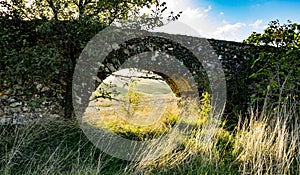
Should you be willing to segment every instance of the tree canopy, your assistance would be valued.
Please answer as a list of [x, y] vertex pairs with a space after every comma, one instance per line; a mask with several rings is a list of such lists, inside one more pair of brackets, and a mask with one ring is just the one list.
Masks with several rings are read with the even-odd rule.
[[139, 10], [143, 7], [149, 7], [153, 4], [159, 2], [156, 0], [104, 0], [99, 1], [95, 0], [29, 0], [31, 1], [23, 0], [8, 0], [0, 2], [4, 7], [5, 13], [11, 15], [13, 14], [18, 16], [23, 19], [42, 19], [69, 20], [74, 20], [83, 18], [88, 17], [97, 18], [109, 24], [117, 19], [123, 19], [135, 13], [139, 13]]

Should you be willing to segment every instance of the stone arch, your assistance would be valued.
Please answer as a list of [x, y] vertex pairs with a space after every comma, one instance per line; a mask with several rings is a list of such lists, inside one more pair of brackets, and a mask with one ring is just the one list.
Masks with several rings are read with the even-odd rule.
[[[157, 51], [164, 52], [169, 55], [174, 56], [182, 65], [179, 64], [171, 65], [173, 70], [180, 70], [177, 72], [167, 72], [171, 74], [169, 74], [162, 72], [156, 70], [150, 67], [147, 70], [152, 72], [162, 77], [163, 79], [169, 86], [177, 98], [178, 97], [186, 97], [191, 95], [195, 95], [194, 92], [196, 89], [198, 95], [205, 91], [210, 91], [209, 86], [209, 81], [207, 75], [199, 61], [193, 53], [178, 43], [161, 37], [147, 37], [130, 40], [123, 44], [119, 48], [108, 54], [105, 60], [101, 64], [97, 74], [97, 80], [95, 84], [96, 89], [102, 82], [102, 81], [114, 72], [118, 71], [123, 63], [131, 57], [142, 53], [149, 52]], [[178, 68], [184, 65], [191, 74], [190, 80], [187, 77], [186, 72]], [[196, 87], [191, 85], [191, 81], [194, 81], [196, 83]]]

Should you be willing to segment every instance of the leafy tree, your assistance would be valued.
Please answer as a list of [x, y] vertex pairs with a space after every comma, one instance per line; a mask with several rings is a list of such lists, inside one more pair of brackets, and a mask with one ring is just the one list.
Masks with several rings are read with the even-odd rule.
[[249, 78], [250, 78], [254, 81], [256, 86], [254, 87], [252, 97], [252, 102], [263, 102], [266, 97], [276, 104], [281, 103], [287, 98], [293, 98], [299, 102], [300, 92], [300, 28], [300, 24], [294, 23], [288, 20], [287, 24], [281, 24], [278, 20], [270, 22], [268, 27], [264, 31], [264, 33], [252, 33], [244, 42], [249, 44], [253, 44], [264, 48], [259, 53], [257, 57], [251, 60], [251, 69], [252, 73]]
[[[62, 89], [63, 95], [63, 105], [65, 109], [65, 118], [71, 118], [73, 114], [72, 97], [72, 78], [77, 59], [87, 42], [97, 33], [114, 22], [124, 19], [138, 18], [140, 9], [144, 7], [150, 7], [153, 3], [157, 7], [153, 14], [143, 15], [144, 18], [153, 16], [154, 21], [146, 24], [153, 27], [158, 25], [162, 14], [167, 8], [165, 2], [161, 3], [156, 0], [103, 0], [99, 1], [93, 0], [34, 0], [30, 1], [22, 0], [8, 0], [0, 2], [0, 23], [1, 27], [0, 34], [0, 73], [1, 77], [0, 84], [0, 91], [6, 88], [11, 87], [17, 84], [22, 87], [27, 87], [21, 91], [29, 90], [32, 93], [38, 92], [35, 83], [40, 83], [44, 85], [50, 85], [54, 88]], [[171, 14], [169, 20], [175, 20], [180, 16]], [[47, 94], [50, 96], [54, 94]]]
[[150, 7], [154, 3], [158, 3], [157, 1], [151, 0], [125, 0], [127, 1], [119, 0], [103, 0], [99, 1], [95, 0], [34, 0], [30, 1], [24, 0], [7, 0], [2, 2], [6, 9], [8, 14], [12, 14], [16, 15], [21, 18], [26, 19], [35, 19], [40, 18], [59, 20], [74, 20], [86, 17], [93, 18], [97, 18], [103, 22], [105, 22], [109, 24], [113, 22], [117, 19], [121, 19], [128, 18], [128, 16], [135, 13], [139, 13], [140, 8], [145, 6]]

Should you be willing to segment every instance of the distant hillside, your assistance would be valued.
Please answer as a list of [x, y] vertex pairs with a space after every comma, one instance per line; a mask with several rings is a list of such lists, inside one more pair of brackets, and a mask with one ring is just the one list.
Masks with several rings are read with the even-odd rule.
[[[172, 91], [170, 87], [163, 81], [147, 79], [140, 79], [137, 81], [137, 85], [133, 88], [131, 88], [137, 92], [150, 95], [157, 95], [172, 94]], [[128, 91], [128, 85], [126, 85], [124, 84], [129, 82], [123, 80], [123, 81], [118, 80], [113, 82], [113, 87], [110, 87], [104, 84], [99, 85], [102, 89], [106, 89], [106, 91], [112, 92], [113, 96], [117, 96], [118, 94], [123, 95], [127, 93]], [[95, 95], [98, 93], [96, 92], [92, 93]]]
[[146, 79], [142, 79], [142, 80], [138, 82], [136, 87], [132, 88], [135, 90], [139, 92], [148, 94], [157, 95], [164, 94], [168, 94], [172, 93], [172, 91], [168, 85], [164, 82], [162, 81]]

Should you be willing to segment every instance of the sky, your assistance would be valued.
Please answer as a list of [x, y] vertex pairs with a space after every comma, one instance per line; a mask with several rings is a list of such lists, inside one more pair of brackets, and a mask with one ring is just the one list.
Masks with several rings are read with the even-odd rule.
[[168, 8], [164, 14], [169, 15], [171, 11], [178, 12], [183, 11], [183, 13], [177, 22], [179, 24], [171, 24], [162, 29], [158, 29], [158, 31], [171, 30], [176, 30], [168, 33], [177, 33], [189, 35], [200, 36], [206, 38], [212, 38], [224, 40], [241, 42], [249, 36], [253, 32], [262, 33], [269, 23], [270, 21], [278, 19], [282, 24], [287, 23], [287, 19], [300, 24], [300, 0], [223, 0], [162, 0], [161, 2], [165, 1]]

